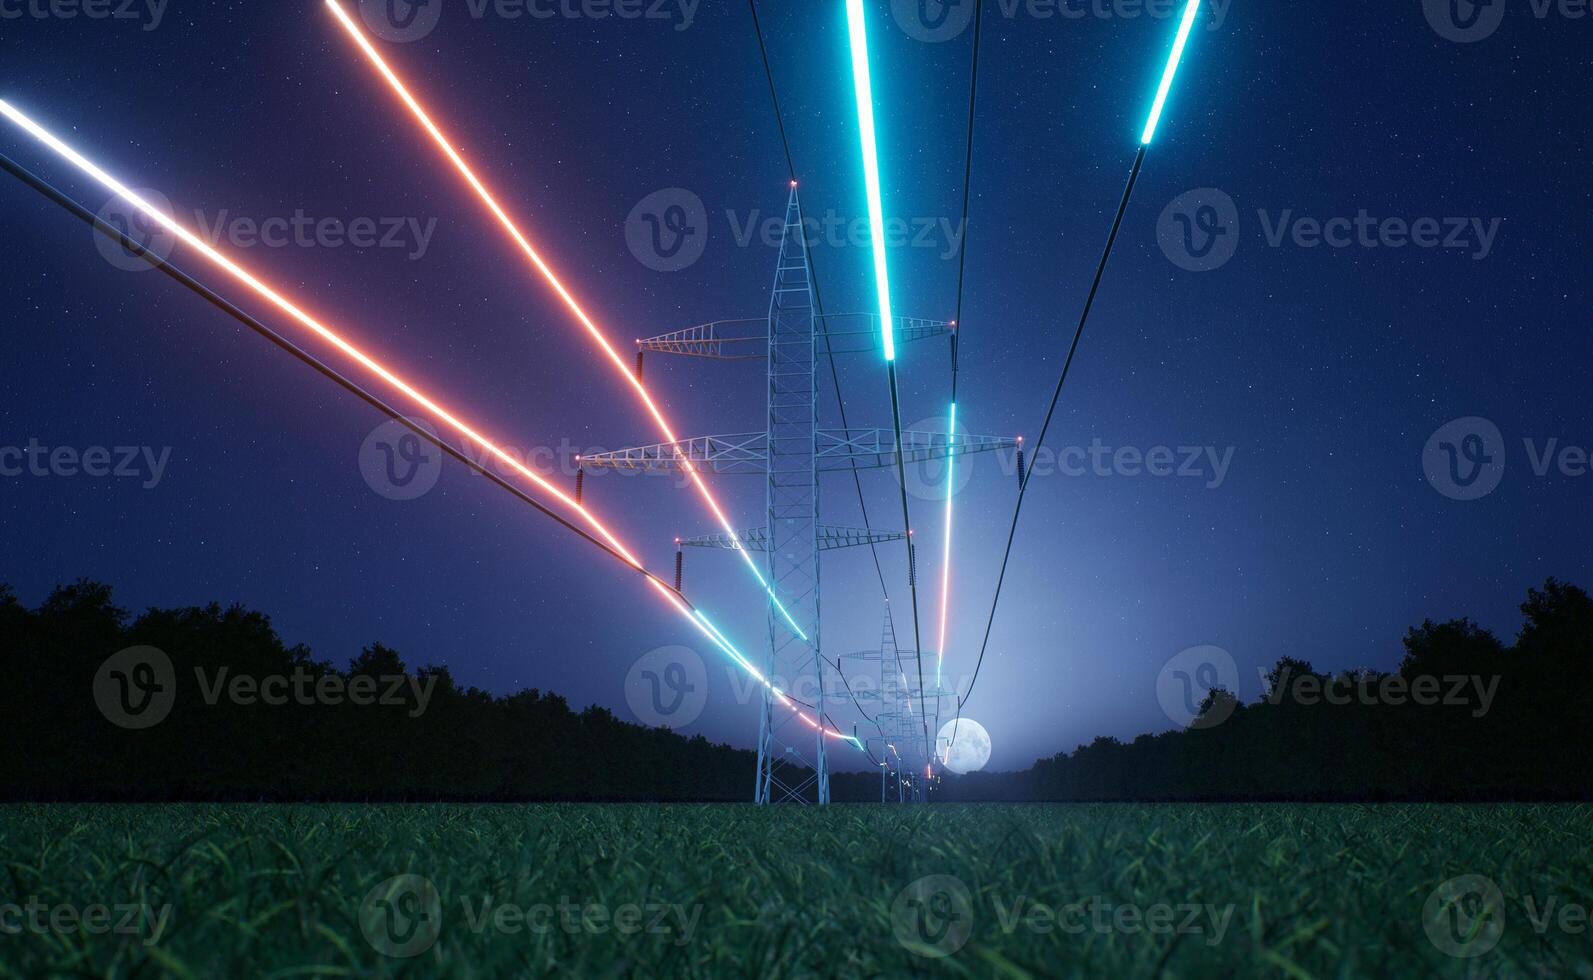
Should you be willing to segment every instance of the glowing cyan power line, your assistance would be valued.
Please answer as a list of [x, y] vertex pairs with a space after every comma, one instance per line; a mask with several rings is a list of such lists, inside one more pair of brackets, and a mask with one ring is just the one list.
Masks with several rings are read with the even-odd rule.
[[847, 0], [846, 8], [858, 115], [861, 131], [861, 140], [867, 198], [872, 235], [873, 259], [880, 311], [884, 356], [887, 361], [894, 361], [896, 355], [887, 263], [883, 201], [865, 18], [862, 0]]
[[[644, 385], [550, 266], [467, 163], [340, 3], [335, 0], [326, 0], [326, 4], [353, 40], [512, 239], [526, 258], [552, 289], [604, 353], [613, 366], [635, 391], [668, 443], [678, 442], [678, 438]], [[696, 468], [684, 457], [680, 462], [715, 517], [772, 603], [793, 631], [803, 640], [809, 639], [782, 603], [748, 551], [742, 547], [733, 527]]]
[[1189, 0], [1185, 10], [1173, 48], [1163, 74], [1151, 111], [1141, 138], [1141, 145], [1149, 145], [1153, 139], [1168, 98], [1199, 9], [1200, 0]]
[[649, 584], [689, 622], [776, 695], [782, 703], [823, 734], [856, 744], [856, 739], [826, 727], [797, 708], [788, 696], [757, 671], [707, 619], [646, 569], [594, 514], [538, 475], [517, 458], [354, 345], [297, 306], [129, 188], [7, 102], [0, 99], [0, 113], [118, 197], [175, 235], [178, 239], [360, 365], [395, 390], [576, 513], [624, 559], [645, 576]]
[[[898, 448], [902, 445], [901, 408], [897, 375], [881, 183], [866, 24], [862, 0], [847, 0], [846, 11], [866, 189], [872, 234], [873, 255], [883, 347], [886, 363], [892, 410], [893, 430]], [[921, 638], [912, 523], [908, 501], [904, 454], [898, 451], [895, 456], [904, 531], [907, 536], [909, 567], [909, 588], [912, 604], [914, 644], [920, 690], [924, 687], [923, 646]], [[928, 744], [927, 697], [921, 711], [926, 749]]]
[[1099, 261], [1070, 344], [1068, 348], [1027, 468], [1020, 471], [1020, 484], [993, 596], [978, 656], [967, 687], [957, 700], [957, 714], [960, 721], [961, 710], [970, 698], [979, 677], [996, 617], [1023, 505], [1039, 451], [1043, 447], [1100, 288], [1152, 141], [1164, 110], [1199, 9], [1200, 0], [1188, 0], [1172, 50], [1170, 54], [1107, 240]]

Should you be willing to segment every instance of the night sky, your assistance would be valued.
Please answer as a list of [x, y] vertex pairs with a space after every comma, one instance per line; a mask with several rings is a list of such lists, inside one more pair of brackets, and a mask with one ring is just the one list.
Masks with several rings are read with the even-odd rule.
[[[1534, 473], [1533, 452], [1589, 446], [1590, 72], [1593, 18], [1512, 0], [1492, 36], [1460, 44], [1440, 31], [1445, 4], [1225, 2], [1198, 27], [1049, 438], [1051, 447], [1200, 448], [1200, 476], [1152, 476], [1128, 466], [1035, 477], [984, 671], [965, 712], [991, 730], [995, 768], [1016, 768], [1104, 733], [1125, 738], [1173, 726], [1156, 699], [1158, 672], [1181, 650], [1210, 643], [1232, 653], [1246, 700], [1260, 694], [1257, 669], [1286, 654], [1329, 668], [1397, 665], [1402, 632], [1427, 617], [1471, 616], [1509, 638], [1526, 589], [1552, 575], [1593, 586], [1586, 461]], [[758, 717], [719, 655], [629, 573], [457, 463], [418, 500], [384, 498], [361, 475], [361, 448], [381, 417], [160, 275], [107, 262], [87, 228], [11, 179], [0, 182], [6, 353], [0, 360], [0, 447], [170, 447], [161, 477], [0, 476], [0, 574], [29, 605], [80, 575], [112, 583], [127, 608], [237, 602], [270, 613], [283, 637], [341, 664], [373, 640], [498, 694], [533, 686], [631, 717], [624, 684], [636, 658], [670, 643], [692, 646], [709, 666], [708, 707], [683, 730], [749, 747]], [[512, 447], [612, 448], [659, 441], [648, 418], [352, 49], [320, 2], [169, 2], [157, 23], [139, 0], [131, 18], [34, 17], [44, 0], [0, 1], [0, 93], [135, 187], [161, 190], [182, 220], [404, 219], [403, 247], [221, 247]], [[766, 311], [776, 251], [743, 228], [781, 213], [787, 170], [749, 15], [743, 2], [663, 3], [663, 19], [474, 16], [466, 0], [444, 0], [437, 29], [415, 43], [379, 43], [616, 340]], [[976, 433], [1034, 436], [1111, 220], [1176, 23], [1085, 0], [1078, 16], [987, 0], [963, 317], [960, 422]], [[869, 0], [888, 215], [937, 232], [892, 250], [896, 312], [950, 320], [956, 299], [955, 229], [960, 220], [971, 30], [930, 44], [907, 4]], [[808, 216], [852, 222], [866, 211], [840, 2], [765, 0], [760, 6]], [[978, 457], [959, 500], [947, 680], [971, 672], [1016, 487], [1011, 457]], [[683, 434], [747, 432], [763, 427], [763, 365], [651, 357], [646, 378]], [[672, 479], [590, 477], [586, 498], [658, 570], [670, 568], [673, 536], [715, 530], [696, 496]], [[678, 272], [650, 269], [627, 244], [627, 216], [652, 193], [675, 187], [698, 197], [707, 217], [702, 257]], [[867, 549], [825, 556], [823, 645], [830, 656], [877, 643], [883, 599]], [[1496, 425], [1505, 469], [1493, 493], [1457, 501], [1423, 470], [1435, 431], [1468, 416]], [[745, 649], [762, 652], [761, 595], [732, 554], [689, 552], [685, 588]], [[1464, 222], [1465, 248], [1310, 244], [1312, 223], [1357, 216]], [[812, 255], [831, 312], [874, 309], [869, 250], [842, 237]], [[949, 349], [941, 340], [903, 348], [903, 422], [943, 416], [949, 389]], [[883, 361], [865, 354], [839, 362], [852, 424], [890, 425]], [[0, 125], [0, 149], [96, 209], [107, 197], [10, 125]], [[1180, 251], [1181, 216], [1203, 235], [1216, 215], [1233, 258], [1205, 272]], [[738, 526], [759, 523], [762, 481], [727, 477], [715, 481]], [[880, 470], [863, 477], [875, 524], [900, 528], [895, 482]], [[910, 633], [902, 548], [880, 550], [902, 635]], [[825, 520], [860, 523], [850, 477], [826, 481]], [[913, 501], [924, 555], [939, 556], [940, 506]], [[236, 301], [241, 290], [180, 249], [172, 257]], [[926, 645], [939, 600], [921, 590]], [[838, 424], [825, 370], [824, 423]]]

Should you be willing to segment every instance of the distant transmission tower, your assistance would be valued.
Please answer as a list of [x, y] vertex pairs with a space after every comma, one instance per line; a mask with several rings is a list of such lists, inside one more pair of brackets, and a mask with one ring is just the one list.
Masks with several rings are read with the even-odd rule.
[[[878, 685], [873, 691], [857, 691], [848, 686], [836, 688], [834, 697], [878, 702], [875, 718], [878, 734], [865, 740], [880, 744], [881, 802], [889, 802], [893, 795], [897, 802], [927, 802], [927, 766], [931, 759], [931, 751], [924, 734], [922, 709], [908, 678], [906, 662], [915, 659], [916, 651], [903, 651], [898, 648], [891, 610], [887, 604], [879, 648], [843, 655], [841, 659], [877, 664]], [[954, 692], [931, 690], [930, 699], [953, 696]]]
[[[646, 351], [723, 360], [767, 359], [767, 428], [761, 432], [706, 436], [582, 457], [582, 466], [632, 470], [683, 470], [688, 466], [704, 474], [761, 474], [767, 478], [765, 523], [735, 535], [715, 534], [683, 540], [681, 545], [765, 553], [767, 582], [785, 611], [768, 603], [769, 646], [764, 675], [772, 682], [792, 684], [810, 670], [818, 679], [814, 718], [825, 725], [824, 671], [820, 650], [820, 551], [904, 540], [905, 533], [820, 524], [819, 473], [897, 466], [898, 447], [892, 430], [873, 428], [828, 429], [819, 427], [817, 365], [820, 354], [862, 353], [880, 349], [879, 317], [867, 314], [823, 315], [814, 296], [808, 243], [795, 184], [789, 195], [768, 315], [762, 318], [717, 321], [639, 341], [638, 373]], [[829, 773], [825, 730], [814, 731], [765, 689], [760, 712], [755, 802], [830, 802]], [[902, 432], [903, 465], [1013, 447], [1013, 440], [951, 433]], [[945, 321], [895, 317], [896, 340], [906, 342], [949, 335], [953, 326]]]

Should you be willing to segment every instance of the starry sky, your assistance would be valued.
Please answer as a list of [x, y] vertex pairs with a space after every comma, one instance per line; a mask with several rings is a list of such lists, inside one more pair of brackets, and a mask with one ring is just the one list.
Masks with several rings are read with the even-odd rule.
[[[1512, 0], [1492, 36], [1460, 44], [1434, 23], [1432, 3], [1226, 4], [1202, 21], [1140, 182], [1048, 444], [1127, 463], [1048, 468], [1031, 489], [989, 653], [965, 712], [990, 730], [996, 768], [1015, 768], [1104, 734], [1125, 738], [1174, 726], [1156, 696], [1165, 663], [1208, 643], [1232, 655], [1244, 698], [1260, 694], [1256, 670], [1287, 654], [1330, 668], [1395, 666], [1404, 629], [1424, 619], [1467, 615], [1510, 637], [1524, 590], [1551, 575], [1593, 585], [1592, 477], [1570, 466], [1534, 472], [1533, 452], [1593, 444], [1589, 415], [1590, 69], [1593, 20]], [[0, 576], [29, 604], [80, 575], [112, 583], [129, 609], [233, 601], [268, 612], [285, 639], [341, 663], [378, 640], [494, 693], [534, 686], [632, 718], [626, 676], [650, 650], [681, 643], [706, 663], [708, 703], [683, 730], [750, 747], [758, 708], [723, 658], [630, 574], [452, 461], [425, 495], [401, 501], [373, 490], [360, 457], [381, 417], [162, 277], [107, 260], [88, 229], [9, 178], [0, 185], [0, 226], [11, 249], [1, 281], [0, 447], [144, 447], [166, 461], [158, 477], [0, 475]], [[0, 4], [0, 94], [136, 187], [160, 190], [180, 217], [230, 229], [221, 247], [451, 406], [573, 487], [573, 453], [658, 442], [649, 418], [375, 80], [318, 1], [128, 3], [126, 17], [61, 17], [21, 0]], [[506, 16], [519, 9], [444, 0], [435, 29], [411, 42], [379, 41], [612, 337], [621, 341], [766, 310], [776, 250], [748, 229], [784, 208], [787, 165], [745, 4], [659, 5], [660, 17]], [[1176, 23], [1130, 6], [987, 3], [962, 315], [959, 424], [984, 435], [1035, 434], [1120, 194]], [[869, 0], [887, 214], [914, 231], [891, 252], [897, 313], [950, 320], [956, 303], [971, 29], [936, 41], [909, 4]], [[866, 214], [841, 4], [764, 0], [760, 8], [807, 214], [845, 228]], [[959, 494], [946, 681], [963, 686], [972, 671], [1016, 486], [1010, 455], [977, 457]], [[752, 432], [764, 423], [762, 364], [653, 357], [646, 378], [682, 434]], [[715, 530], [697, 497], [673, 479], [591, 476], [585, 499], [666, 576], [676, 536]], [[824, 556], [822, 645], [831, 656], [877, 644], [883, 595], [867, 549]], [[685, 588], [744, 649], [759, 650], [766, 634], [760, 592], [730, 553], [689, 552]], [[1459, 501], [1423, 468], [1435, 431], [1471, 416], [1494, 424], [1506, 462], [1496, 490]], [[703, 206], [701, 257], [665, 272], [638, 248], [636, 210], [660, 190]], [[405, 227], [397, 247], [253, 242], [236, 225], [297, 216]], [[841, 233], [815, 244], [812, 260], [832, 312], [874, 308], [869, 248]], [[950, 397], [947, 343], [906, 345], [900, 361], [903, 422], [932, 429]], [[1461, 247], [1315, 242], [1312, 226], [1365, 215], [1467, 229]], [[889, 426], [889, 394], [878, 356], [841, 358], [840, 382], [854, 426]], [[6, 124], [0, 149], [97, 210], [107, 196]], [[714, 484], [737, 524], [757, 524], [765, 495], [757, 477], [721, 477]], [[873, 522], [900, 528], [896, 483], [882, 470], [862, 477]], [[905, 646], [907, 567], [899, 545], [878, 553]], [[1199, 451], [1195, 476], [1153, 476], [1131, 462], [1158, 449]], [[938, 557], [941, 508], [932, 489], [912, 498], [920, 548]], [[861, 523], [849, 477], [824, 482], [824, 520]], [[1214, 214], [1231, 257], [1190, 261]], [[236, 300], [240, 291], [179, 249], [172, 257]], [[926, 646], [940, 605], [936, 588], [919, 594]], [[836, 425], [834, 393], [823, 370], [823, 424]], [[844, 703], [830, 712], [847, 729], [861, 716]]]

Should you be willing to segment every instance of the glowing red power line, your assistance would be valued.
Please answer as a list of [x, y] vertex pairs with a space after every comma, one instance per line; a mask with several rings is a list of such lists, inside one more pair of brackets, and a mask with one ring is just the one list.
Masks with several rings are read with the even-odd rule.
[[[614, 367], [636, 393], [668, 443], [678, 442], [678, 438], [643, 383], [517, 225], [509, 216], [396, 73], [388, 64], [338, 0], [326, 0], [326, 4], [353, 40], [512, 239], [524, 255], [600, 348]], [[748, 552], [741, 546], [739, 537], [698, 471], [684, 456], [679, 461], [713, 514], [754, 576], [795, 633], [806, 641], [807, 636], [780, 601]]]
[[700, 611], [694, 609], [644, 567], [596, 516], [487, 437], [277, 292], [162, 211], [150, 203], [4, 100], [0, 100], [0, 113], [155, 222], [166, 228], [190, 247], [249, 288], [446, 425], [505, 464], [576, 513], [611, 545], [615, 552], [644, 574], [649, 584], [714, 644], [722, 649], [806, 723], [828, 736], [857, 744], [853, 738], [826, 727], [797, 708], [789, 697], [756, 669]]

